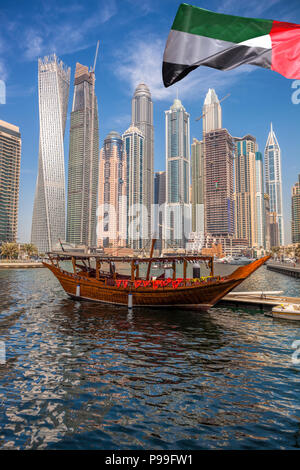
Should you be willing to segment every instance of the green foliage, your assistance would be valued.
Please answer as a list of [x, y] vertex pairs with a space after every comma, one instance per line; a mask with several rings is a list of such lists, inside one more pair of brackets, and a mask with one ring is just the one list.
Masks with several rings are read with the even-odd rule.
[[30, 257], [37, 254], [38, 252], [38, 251], [35, 245], [31, 243], [28, 243], [23, 245], [23, 249], [28, 256]]
[[16, 259], [18, 256], [19, 252], [19, 248], [17, 243], [11, 242], [6, 242], [1, 245], [1, 256], [5, 257], [7, 259]]

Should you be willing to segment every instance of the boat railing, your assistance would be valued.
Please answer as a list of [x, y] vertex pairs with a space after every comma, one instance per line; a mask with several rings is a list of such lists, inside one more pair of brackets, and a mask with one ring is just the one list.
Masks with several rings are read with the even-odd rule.
[[[122, 288], [132, 288], [136, 289], [140, 287], [150, 287], [155, 289], [160, 288], [164, 288], [193, 287], [207, 285], [221, 281], [225, 279], [220, 276], [208, 276], [197, 278], [178, 278], [174, 279], [170, 278], [164, 279], [165, 278], [148, 280], [142, 279], [137, 279], [133, 280], [121, 278], [111, 278], [107, 276], [97, 279], [97, 282], [101, 282], [102, 286]], [[95, 276], [89, 277], [85, 274], [79, 273], [74, 273], [61, 269], [61, 272], [66, 276], [79, 281], [95, 281]]]

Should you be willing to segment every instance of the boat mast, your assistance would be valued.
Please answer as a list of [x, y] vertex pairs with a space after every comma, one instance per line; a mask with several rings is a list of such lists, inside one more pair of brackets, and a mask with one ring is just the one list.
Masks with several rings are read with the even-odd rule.
[[[154, 249], [156, 241], [155, 237], [154, 239], [152, 239], [151, 249], [150, 252], [150, 258], [154, 257], [153, 256]], [[150, 259], [147, 270], [146, 280], [149, 280], [150, 273], [152, 261]]]

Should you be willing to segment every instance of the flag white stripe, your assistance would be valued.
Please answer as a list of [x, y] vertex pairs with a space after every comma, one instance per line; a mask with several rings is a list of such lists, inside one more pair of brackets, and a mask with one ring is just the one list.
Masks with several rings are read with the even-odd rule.
[[235, 48], [239, 45], [254, 47], [259, 47], [267, 49], [271, 49], [272, 47], [270, 35], [264, 35], [240, 43], [236, 43], [213, 38], [206, 37], [175, 30], [171, 30], [168, 37], [164, 54], [163, 61], [166, 62], [176, 64], [187, 65], [191, 66], [214, 55], [231, 48]]

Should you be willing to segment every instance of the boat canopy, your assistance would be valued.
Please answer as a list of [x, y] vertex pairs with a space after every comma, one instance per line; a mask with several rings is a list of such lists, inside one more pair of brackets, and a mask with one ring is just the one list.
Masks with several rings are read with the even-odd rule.
[[162, 257], [132, 257], [112, 256], [95, 253], [81, 253], [68, 251], [67, 253], [63, 251], [59, 252], [52, 251], [47, 253], [49, 258], [57, 258], [62, 261], [65, 260], [70, 260], [73, 258], [80, 260], [85, 260], [94, 259], [103, 263], [119, 262], [130, 263], [134, 262], [139, 263], [160, 263], [185, 262], [209, 261], [213, 261], [213, 256], [192, 255], [170, 255]]

